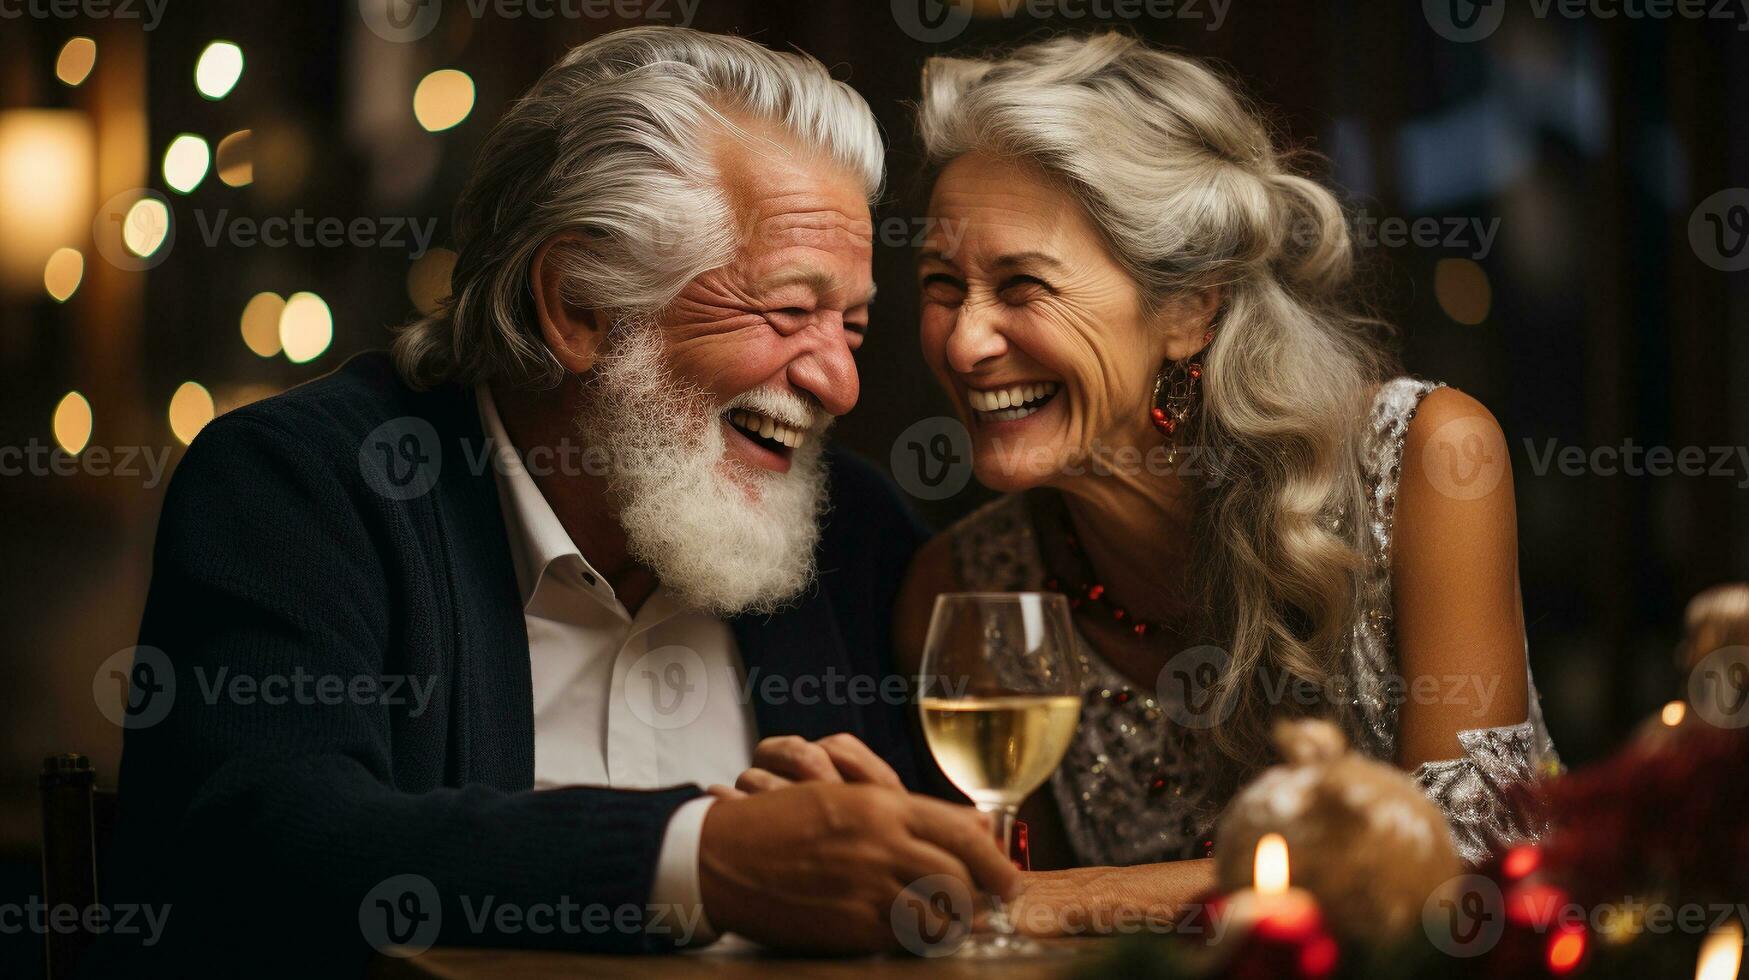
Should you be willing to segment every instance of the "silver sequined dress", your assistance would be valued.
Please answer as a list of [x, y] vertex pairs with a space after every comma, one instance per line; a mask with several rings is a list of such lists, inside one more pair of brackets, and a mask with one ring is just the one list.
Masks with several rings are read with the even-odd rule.
[[[1080, 728], [1051, 786], [1076, 858], [1083, 866], [1121, 866], [1204, 856], [1221, 805], [1207, 767], [1219, 764], [1205, 726], [1179, 723], [1191, 716], [1168, 684], [1159, 691], [1136, 688], [1076, 634], [1086, 687]], [[1356, 600], [1339, 719], [1357, 750], [1386, 761], [1395, 759], [1398, 707], [1404, 695], [1395, 654], [1390, 562], [1393, 513], [1405, 436], [1422, 398], [1440, 385], [1403, 377], [1383, 385], [1374, 402], [1362, 455], [1369, 494], [1369, 554]], [[1506, 801], [1508, 787], [1561, 769], [1531, 683], [1529, 718], [1515, 726], [1459, 731], [1464, 757], [1422, 764], [1411, 774], [1448, 818], [1459, 855], [1478, 862], [1505, 843], [1537, 836]], [[1041, 590], [1047, 577], [1026, 498], [1016, 495], [992, 502], [951, 530], [955, 567], [963, 588], [975, 591]]]

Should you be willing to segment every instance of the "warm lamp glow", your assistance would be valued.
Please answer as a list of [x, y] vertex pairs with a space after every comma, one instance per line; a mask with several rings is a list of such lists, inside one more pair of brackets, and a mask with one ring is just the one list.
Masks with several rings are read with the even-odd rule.
[[47, 262], [57, 249], [85, 239], [92, 213], [94, 141], [89, 121], [83, 113], [65, 110], [15, 110], [0, 112], [0, 273], [9, 285], [22, 292], [39, 288]]
[[83, 255], [77, 250], [69, 247], [63, 247], [52, 254], [45, 266], [43, 280], [46, 291], [56, 302], [64, 302], [76, 292], [82, 280], [84, 265]]
[[193, 381], [187, 381], [177, 388], [169, 404], [168, 417], [172, 432], [185, 445], [191, 443], [198, 433], [215, 415], [214, 401], [207, 389]]
[[1281, 834], [1271, 833], [1260, 838], [1256, 849], [1254, 865], [1254, 888], [1260, 895], [1280, 895], [1288, 890], [1290, 880], [1289, 859], [1287, 844]]
[[1695, 975], [1696, 980], [1736, 980], [1743, 959], [1744, 933], [1742, 924], [1737, 918], [1731, 918], [1709, 934], [1702, 944]]
[[242, 312], [240, 328], [244, 343], [255, 354], [264, 358], [276, 356], [281, 351], [280, 330], [280, 320], [286, 304], [284, 299], [272, 292], [261, 292], [251, 298]]
[[229, 187], [243, 187], [253, 182], [252, 130], [244, 129], [232, 133], [221, 140], [215, 151], [215, 166], [219, 179]]
[[239, 79], [244, 67], [244, 58], [240, 47], [230, 41], [214, 41], [205, 48], [197, 63], [195, 73], [196, 87], [203, 96], [210, 100], [219, 100], [228, 95]]
[[453, 69], [442, 69], [429, 74], [420, 82], [415, 91], [413, 105], [415, 117], [421, 126], [432, 133], [452, 128], [467, 118], [474, 104], [475, 88], [471, 77], [461, 71]]
[[1666, 704], [1661, 711], [1660, 716], [1662, 723], [1669, 727], [1675, 727], [1680, 725], [1684, 719], [1687, 711], [1685, 702], [1677, 699]]
[[332, 316], [328, 306], [316, 293], [298, 292], [289, 296], [279, 319], [279, 338], [286, 357], [294, 363], [305, 363], [319, 357], [328, 347], [332, 338]]
[[210, 162], [210, 152], [207, 142], [201, 137], [189, 134], [181, 134], [173, 140], [166, 151], [163, 161], [163, 172], [166, 183], [171, 189], [184, 194], [191, 192], [206, 176]]
[[58, 55], [55, 69], [57, 78], [63, 83], [71, 87], [79, 86], [89, 75], [95, 64], [97, 49], [95, 42], [89, 37], [75, 37], [66, 42]]
[[93, 414], [90, 404], [79, 391], [71, 391], [59, 402], [53, 414], [52, 427], [55, 440], [61, 449], [71, 455], [77, 455], [88, 445], [93, 429]]

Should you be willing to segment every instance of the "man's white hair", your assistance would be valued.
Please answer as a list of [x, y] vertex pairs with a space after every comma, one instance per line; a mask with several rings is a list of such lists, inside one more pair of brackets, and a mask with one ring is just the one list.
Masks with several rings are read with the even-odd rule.
[[728, 263], [742, 243], [741, 230], [712, 158], [712, 140], [739, 116], [774, 123], [802, 145], [834, 161], [861, 182], [870, 202], [879, 195], [884, 177], [883, 147], [877, 124], [866, 102], [815, 59], [800, 53], [775, 52], [746, 39], [656, 25], [611, 32], [573, 49], [513, 105], [488, 135], [456, 210], [452, 231], [458, 254], [451, 280], [451, 296], [438, 311], [401, 329], [392, 350], [403, 378], [416, 387], [508, 379], [518, 383], [554, 383], [564, 372], [539, 338], [528, 280], [532, 258], [545, 240], [572, 231], [578, 239], [550, 253], [563, 268], [568, 300], [586, 308], [637, 314], [658, 312], [695, 276]]

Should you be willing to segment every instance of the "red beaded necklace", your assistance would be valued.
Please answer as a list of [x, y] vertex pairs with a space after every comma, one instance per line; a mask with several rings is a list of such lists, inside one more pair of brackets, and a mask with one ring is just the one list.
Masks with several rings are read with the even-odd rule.
[[1072, 575], [1064, 576], [1053, 570], [1043, 583], [1046, 589], [1067, 594], [1072, 611], [1078, 615], [1106, 620], [1125, 627], [1134, 639], [1143, 640], [1158, 636], [1183, 637], [1184, 632], [1180, 625], [1170, 622], [1148, 620], [1135, 616], [1113, 596], [1102, 578], [1098, 576], [1076, 533], [1070, 525], [1066, 511], [1059, 502], [1051, 515], [1052, 521], [1061, 531], [1060, 535], [1077, 567]]

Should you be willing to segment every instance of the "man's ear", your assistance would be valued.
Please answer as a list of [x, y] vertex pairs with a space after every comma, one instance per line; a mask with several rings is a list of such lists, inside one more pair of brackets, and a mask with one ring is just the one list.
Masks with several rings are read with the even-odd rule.
[[1201, 352], [1207, 345], [1204, 337], [1214, 329], [1215, 320], [1226, 298], [1225, 289], [1221, 287], [1210, 287], [1169, 298], [1158, 314], [1158, 324], [1166, 339], [1165, 356], [1167, 360], [1179, 361]]
[[565, 297], [563, 263], [557, 251], [581, 246], [581, 237], [574, 234], [561, 234], [544, 241], [533, 257], [530, 268], [530, 284], [543, 341], [549, 350], [567, 372], [581, 375], [592, 367], [610, 325], [610, 318], [605, 311], [580, 306]]

